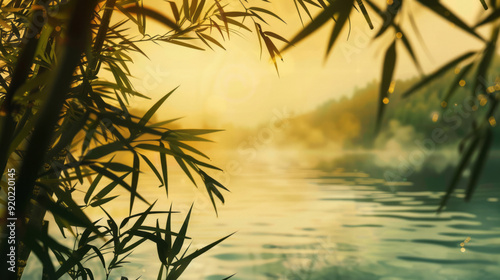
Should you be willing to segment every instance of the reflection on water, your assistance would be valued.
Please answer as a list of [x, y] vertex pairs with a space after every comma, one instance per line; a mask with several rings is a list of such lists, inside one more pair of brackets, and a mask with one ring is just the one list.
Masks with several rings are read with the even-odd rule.
[[[419, 186], [410, 184], [386, 184], [383, 180], [371, 178], [365, 173], [325, 173], [313, 170], [277, 170], [261, 164], [251, 173], [232, 178], [226, 205], [219, 208], [219, 218], [215, 216], [210, 204], [187, 185], [189, 190], [177, 198], [173, 193], [174, 209], [178, 200], [192, 201], [194, 196], [196, 201], [191, 224], [188, 234], [193, 238], [192, 248], [198, 248], [235, 231], [236, 234], [194, 262], [186, 272], [184, 279], [220, 280], [236, 272], [234, 279], [256, 280], [261, 279], [382, 279], [386, 280], [407, 279], [500, 279], [500, 213], [499, 190], [492, 185], [483, 185], [478, 189], [472, 202], [464, 203], [461, 191], [451, 199], [445, 212], [438, 215], [436, 211], [442, 192], [419, 190]], [[155, 249], [142, 247], [129, 259], [132, 263], [116, 274], [126, 275], [131, 279], [156, 279], [158, 267]], [[156, 192], [146, 199], [154, 200], [158, 196]], [[170, 202], [159, 200], [160, 205], [169, 205]], [[179, 222], [183, 217], [184, 213], [178, 216]]]
[[446, 211], [438, 215], [436, 211], [442, 192], [422, 191], [411, 183], [386, 185], [383, 180], [369, 178], [365, 173], [343, 173], [327, 174], [312, 170], [296, 170], [270, 171], [264, 165], [254, 173], [238, 177], [231, 185], [232, 194], [228, 198], [228, 204], [222, 208], [220, 217], [215, 219], [210, 211], [197, 213], [199, 221], [205, 226], [192, 231], [193, 238], [208, 242], [236, 230], [236, 234], [211, 252], [186, 274], [186, 279], [221, 279], [236, 272], [235, 279], [436, 279], [497, 279], [500, 274], [500, 206], [498, 199], [500, 192], [487, 185], [480, 187], [471, 203], [463, 203], [463, 192], [459, 192], [451, 201]]

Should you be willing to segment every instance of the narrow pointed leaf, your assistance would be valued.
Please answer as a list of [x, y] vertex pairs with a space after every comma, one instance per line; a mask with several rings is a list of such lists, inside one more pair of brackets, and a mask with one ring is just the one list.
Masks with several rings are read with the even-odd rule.
[[488, 43], [484, 51], [483, 56], [479, 64], [477, 69], [476, 76], [473, 88], [474, 94], [485, 94], [487, 86], [486, 81], [488, 80], [487, 73], [496, 51], [497, 42], [500, 30], [500, 26], [496, 26], [492, 31], [492, 35], [491, 39]]
[[178, 235], [173, 243], [171, 251], [169, 252], [168, 261], [170, 263], [171, 263], [175, 256], [179, 253], [186, 238], [186, 235], [189, 222], [192, 209], [192, 205], [178, 233]]
[[476, 31], [464, 22], [450, 10], [444, 6], [438, 1], [434, 0], [417, 0], [422, 4], [431, 10], [451, 23], [477, 38], [484, 42], [484, 39], [480, 35], [475, 32]]
[[[167, 198], [168, 196], [168, 169], [166, 155], [165, 153], [160, 152], [160, 156], [161, 166], [163, 178], [163, 183], [165, 187]], [[166, 149], [163, 143], [160, 140], [160, 144], [159, 144], [161, 148]]]
[[386, 52], [383, 66], [381, 82], [380, 83], [379, 98], [379, 102], [376, 124], [376, 134], [380, 130], [383, 114], [386, 105], [384, 102], [385, 99], [388, 98], [388, 91], [393, 80], [393, 77], [396, 64], [396, 41], [394, 41], [389, 47]]
[[138, 124], [141, 126], [142, 126], [146, 125], [151, 118], [161, 106], [165, 101], [165, 100], [169, 98], [170, 96], [178, 87], [175, 88], [169, 92], [158, 101], [147, 111], [139, 122]]
[[180, 27], [176, 25], [176, 23], [167, 17], [151, 9], [142, 6], [138, 6], [134, 5], [133, 6], [129, 6], [124, 8], [125, 11], [130, 13], [134, 13], [138, 15], [143, 15], [145, 18], [146, 16], [159, 22], [174, 30], [179, 31], [180, 31]]
[[475, 137], [470, 144], [460, 160], [459, 165], [455, 169], [455, 171], [443, 197], [440, 203], [440, 205], [437, 211], [441, 212], [444, 207], [446, 206], [447, 202], [451, 195], [454, 191], [457, 186], [461, 176], [467, 165], [473, 153], [476, 149], [479, 141], [479, 137]]
[[137, 193], [138, 183], [139, 180], [140, 164], [139, 156], [135, 153], [134, 152], [133, 167], [131, 183], [131, 193], [130, 197], [129, 216], [132, 212], [133, 206], [135, 198], [135, 193]]
[[145, 156], [141, 154], [142, 159], [145, 161], [156, 176], [160, 182], [162, 187], [164, 184], [162, 177], [157, 169], [151, 161]]
[[[294, 37], [290, 40], [290, 44], [287, 45], [282, 51], [286, 50], [293, 45], [295, 45], [312, 34], [330, 20], [334, 15], [340, 11], [342, 7], [346, 7], [346, 4], [349, 8], [353, 5], [353, 0], [346, 0], [344, 1], [336, 1], [332, 3], [319, 14], [305, 27]], [[301, 1], [299, 0], [299, 4]]]
[[493, 138], [493, 134], [490, 128], [487, 128], [486, 132], [484, 136], [484, 140], [482, 141], [482, 145], [477, 156], [476, 161], [472, 169], [470, 178], [465, 193], [465, 200], [468, 201], [470, 200], [477, 186], [478, 180], [479, 179], [484, 166], [488, 158], [488, 151], [490, 150]]
[[283, 19], [274, 13], [266, 9], [261, 8], [257, 7], [251, 7], [247, 9], [254, 11], [265, 13], [272, 16], [277, 19], [283, 22], [284, 23], [286, 23]]
[[474, 64], [475, 63], [470, 63], [461, 69], [460, 73], [458, 73], [452, 83], [443, 100], [447, 103], [449, 103], [449, 101], [453, 95], [456, 91], [459, 86], [460, 81], [464, 79], [472, 68]]
[[375, 28], [374, 27], [370, 18], [370, 17], [362, 0], [357, 0], [358, 5], [364, 17], [370, 28], [371, 29]]

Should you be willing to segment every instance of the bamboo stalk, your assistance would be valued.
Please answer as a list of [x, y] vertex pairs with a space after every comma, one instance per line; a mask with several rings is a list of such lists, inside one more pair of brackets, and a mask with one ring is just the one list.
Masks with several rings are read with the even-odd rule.
[[[5, 98], [0, 109], [0, 116], [2, 116], [0, 127], [1, 134], [0, 137], [0, 170], [5, 170], [6, 165], [9, 155], [7, 154], [14, 130], [16, 125], [12, 115], [15, 110], [16, 105], [12, 103], [15, 92], [24, 84], [30, 73], [35, 53], [38, 45], [39, 39], [38, 35], [41, 31], [43, 27], [36, 19], [43, 16], [43, 10], [37, 8], [33, 13], [30, 23], [24, 33], [22, 42], [25, 42], [18, 59], [13, 73], [11, 82], [5, 96]], [[49, 0], [38, 0], [36, 4], [44, 6], [48, 4]]]
[[[17, 240], [24, 240], [27, 236], [25, 219], [31, 196], [34, 190], [35, 182], [37, 178], [45, 159], [45, 154], [50, 144], [52, 138], [54, 126], [56, 125], [60, 112], [73, 79], [73, 73], [80, 60], [80, 57], [88, 43], [88, 33], [90, 29], [90, 23], [97, 0], [77, 0], [69, 23], [65, 41], [59, 59], [60, 63], [56, 71], [56, 75], [50, 84], [46, 100], [42, 108], [25, 155], [19, 174], [17, 185], [17, 196], [16, 200], [17, 220], [18, 224], [17, 231]], [[5, 241], [0, 252], [1, 256], [2, 267], [6, 265], [6, 257], [9, 250]], [[13, 273], [9, 273], [6, 279], [18, 279], [17, 275]]]

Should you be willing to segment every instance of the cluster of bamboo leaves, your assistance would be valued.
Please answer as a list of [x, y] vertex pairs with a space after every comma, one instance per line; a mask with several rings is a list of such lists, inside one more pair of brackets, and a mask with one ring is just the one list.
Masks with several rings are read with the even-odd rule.
[[[267, 51], [277, 70], [277, 61], [283, 51], [303, 40], [331, 20], [334, 24], [327, 46], [327, 54], [331, 52], [342, 30], [350, 21], [351, 13], [361, 12], [372, 29], [371, 15], [381, 16], [383, 23], [375, 37], [394, 32], [386, 52], [381, 79], [378, 124], [382, 123], [384, 106], [393, 78], [399, 47], [407, 51], [420, 70], [419, 61], [400, 21], [403, 0], [388, 1], [384, 9], [369, 0], [292, 0], [302, 21], [304, 12], [310, 19], [301, 31], [289, 41], [267, 29], [269, 19], [283, 20], [264, 5], [271, 1], [239, 1], [240, 8], [232, 11], [225, 2], [217, 0], [199, 0], [165, 1], [163, 9], [149, 9], [145, 0], [13, 0], [1, 1], [0, 28], [2, 44], [0, 50], [0, 169], [15, 168], [19, 171], [17, 186], [17, 215], [20, 221], [18, 238], [28, 249], [20, 260], [24, 262], [32, 249], [45, 266], [44, 279], [54, 279], [67, 273], [75, 279], [92, 278], [92, 270], [83, 266], [86, 260], [94, 255], [103, 261], [107, 246], [113, 246], [111, 261], [102, 263], [107, 274], [125, 262], [121, 257], [146, 240], [157, 244], [161, 268], [159, 278], [177, 279], [191, 261], [224, 238], [194, 253], [180, 252], [185, 239], [189, 215], [178, 233], [170, 231], [170, 213], [165, 228], [143, 226], [143, 217], [152, 214], [152, 205], [140, 193], [140, 176], [150, 168], [168, 195], [167, 157], [173, 157], [193, 183], [202, 180], [215, 209], [216, 199], [225, 202], [221, 190], [228, 190], [208, 174], [220, 169], [210, 164], [207, 156], [188, 143], [195, 141], [209, 141], [204, 137], [215, 130], [168, 129], [169, 124], [177, 119], [154, 123], [149, 121], [175, 89], [166, 94], [142, 116], [131, 115], [127, 108], [130, 98], [147, 98], [144, 94], [136, 91], [129, 79], [132, 52], [147, 55], [139, 48], [142, 42], [163, 42], [200, 50], [216, 47], [224, 49], [223, 42], [233, 34], [254, 30], [260, 43]], [[438, 1], [413, 0], [484, 43], [484, 49], [464, 54], [429, 74], [403, 95], [410, 96], [447, 71], [465, 65], [451, 85], [445, 101], [452, 96], [460, 80], [468, 78], [472, 80], [471, 95], [485, 95], [489, 101], [489, 114], [480, 118], [463, 144], [463, 156], [441, 206], [453, 191], [466, 167], [472, 163], [472, 173], [467, 190], [467, 200], [472, 195], [492, 140], [491, 127], [487, 120], [495, 113], [497, 88], [482, 82], [489, 79], [489, 66], [496, 50], [499, 11], [496, 1], [479, 1], [489, 11], [480, 22], [471, 27]], [[129, 218], [139, 218], [128, 231], [120, 226], [108, 215], [107, 226], [89, 220], [83, 210], [88, 207], [105, 207], [117, 197], [110, 194], [118, 186], [130, 192]], [[62, 233], [83, 227], [78, 246], [69, 250], [49, 236], [43, 222], [45, 211], [50, 211]], [[146, 24], [151, 19], [166, 25], [168, 31], [164, 34], [148, 34]], [[492, 24], [492, 36], [487, 40], [477, 33], [476, 28]], [[91, 180], [83, 201], [75, 201], [73, 193], [82, 190], [85, 180]], [[138, 199], [151, 206], [146, 212], [134, 213], [133, 207]], [[133, 158], [131, 165], [113, 161], [117, 154], [127, 154]], [[147, 156], [152, 152], [159, 154], [161, 166], [155, 166]], [[109, 71], [114, 78], [111, 82], [101, 78], [100, 71]], [[51, 267], [52, 253], [62, 265], [58, 268]], [[101, 238], [108, 241], [101, 248], [91, 243]], [[116, 22], [110, 19], [115, 12], [125, 18]], [[416, 22], [409, 13], [410, 24], [418, 35]], [[100, 184], [102, 177], [112, 180], [108, 185]], [[2, 258], [6, 256], [6, 245], [2, 243]], [[277, 41], [285, 45], [281, 52], [276, 46]], [[130, 29], [132, 23], [139, 32]], [[3, 179], [2, 190], [7, 186]], [[178, 236], [172, 243], [171, 236]]]
[[[448, 71], [454, 71], [458, 72], [454, 80], [450, 82], [450, 86], [443, 99], [442, 104], [444, 109], [461, 83], [465, 82], [472, 98], [486, 99], [488, 108], [486, 114], [477, 112], [468, 136], [464, 138], [460, 146], [461, 158], [440, 205], [438, 212], [444, 208], [450, 196], [458, 186], [465, 170], [470, 167], [471, 172], [465, 187], [466, 191], [465, 199], [470, 200], [478, 183], [484, 165], [488, 157], [488, 152], [493, 141], [493, 128], [496, 122], [492, 121], [497, 108], [499, 97], [499, 84], [498, 73], [491, 73], [491, 63], [495, 56], [500, 26], [500, 3], [495, 0], [487, 1], [483, 0], [477, 1], [484, 9], [484, 14], [475, 24], [468, 24], [447, 7], [439, 1], [429, 0], [394, 0], [386, 1], [385, 7], [381, 7], [372, 0], [339, 0], [333, 1], [311, 0], [294, 0], [298, 13], [304, 12], [309, 16], [310, 20], [304, 28], [295, 36], [291, 40], [284, 50], [308, 37], [331, 20], [334, 22], [327, 48], [327, 55], [331, 52], [340, 32], [349, 22], [349, 18], [353, 12], [361, 12], [365, 18], [368, 25], [373, 28], [371, 17], [380, 17], [383, 23], [374, 35], [374, 39], [380, 39], [383, 34], [391, 34], [387, 47], [382, 67], [382, 72], [380, 85], [376, 131], [379, 131], [383, 121], [383, 114], [391, 92], [407, 97], [417, 93], [430, 83], [436, 80]], [[475, 51], [467, 51], [439, 67], [432, 73], [424, 75], [410, 37], [406, 31], [406, 25], [410, 25], [417, 40], [421, 40], [422, 36], [418, 28], [418, 24], [411, 11], [403, 15], [402, 5], [420, 5], [482, 43], [483, 47]], [[414, 63], [416, 68], [422, 75], [421, 81], [405, 92], [400, 93], [394, 90], [395, 70], [398, 53], [404, 49]], [[485, 38], [478, 33], [478, 29], [489, 25], [491, 32], [490, 38]], [[320, 10], [314, 18], [311, 12], [315, 8]]]

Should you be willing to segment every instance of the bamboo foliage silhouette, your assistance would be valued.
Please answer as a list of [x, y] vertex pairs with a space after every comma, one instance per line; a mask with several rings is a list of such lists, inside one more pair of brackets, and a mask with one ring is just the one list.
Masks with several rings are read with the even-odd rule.
[[[148, 98], [131, 85], [129, 67], [131, 52], [148, 56], [139, 46], [144, 42], [166, 43], [197, 50], [224, 48], [224, 41], [241, 32], [255, 32], [260, 43], [261, 53], [265, 48], [278, 73], [278, 61], [288, 49], [306, 39], [330, 21], [334, 22], [325, 53], [330, 54], [353, 13], [361, 13], [369, 28], [373, 28], [372, 17], [380, 17], [384, 23], [373, 36], [381, 41], [382, 34], [392, 33], [382, 68], [379, 104], [378, 127], [383, 125], [384, 100], [395, 76], [396, 59], [401, 48], [407, 51], [418, 69], [420, 64], [406, 32], [396, 19], [401, 16], [403, 0], [388, 1], [385, 10], [370, 0], [288, 0], [295, 7], [304, 27], [289, 40], [270, 30], [269, 19], [283, 21], [280, 15], [265, 6], [269, 1], [239, 1], [240, 7], [233, 9], [218, 0], [169, 1], [165, 3], [166, 11], [159, 12], [147, 6], [148, 1], [132, 0], [71, 0], [59, 1], [37, 0], [1, 1], [0, 23], [1, 27], [0, 72], [1, 99], [0, 110], [0, 164], [2, 171], [12, 168], [18, 169], [16, 211], [18, 231], [18, 273], [9, 274], [10, 279], [20, 278], [31, 251], [43, 262], [43, 279], [55, 279], [67, 274], [73, 279], [94, 279], [94, 272], [84, 265], [88, 259], [98, 258], [108, 278], [113, 269], [120, 267], [133, 249], [145, 242], [152, 242], [157, 246], [160, 265], [159, 278], [177, 279], [194, 259], [229, 236], [223, 238], [193, 253], [182, 251], [191, 211], [177, 233], [171, 231], [171, 211], [153, 211], [154, 203], [147, 201], [141, 193], [140, 182], [142, 171], [150, 168], [167, 194], [169, 189], [167, 157], [173, 158], [193, 183], [202, 182], [215, 210], [218, 202], [224, 202], [223, 192], [229, 190], [208, 174], [221, 170], [211, 164], [206, 155], [186, 142], [207, 140], [204, 136], [217, 131], [204, 129], [170, 129], [168, 125], [176, 119], [151, 124], [152, 117], [177, 89], [170, 90], [142, 116], [134, 116], [127, 110], [130, 96]], [[466, 188], [466, 199], [471, 199], [492, 142], [492, 118], [497, 111], [498, 87], [485, 83], [492, 74], [490, 70], [498, 37], [499, 1], [477, 1], [487, 13], [475, 24], [469, 25], [438, 1], [413, 0], [485, 45], [481, 50], [462, 54], [425, 77], [402, 95], [409, 97], [451, 69], [466, 63], [457, 80], [472, 79], [471, 96], [485, 95], [488, 101], [489, 113], [477, 118], [477, 124], [471, 130], [471, 137], [464, 138], [462, 158], [442, 200], [440, 211], [458, 184], [466, 168], [470, 165], [472, 171]], [[129, 216], [119, 224], [104, 208], [117, 197], [109, 194], [119, 186], [129, 193]], [[62, 234], [83, 228], [82, 233], [75, 234], [78, 245], [73, 249], [65, 247], [48, 234], [44, 214], [50, 212]], [[144, 225], [146, 215], [168, 214], [166, 227]], [[164, 34], [148, 35], [145, 23], [154, 19], [169, 30]], [[102, 207], [105, 218], [102, 222], [89, 220], [84, 210], [89, 207]], [[85, 189], [84, 201], [76, 201], [73, 194], [88, 177], [92, 183]], [[2, 241], [1, 270], [6, 271], [8, 245]], [[133, 160], [128, 164], [113, 161], [116, 154], [128, 154]], [[138, 200], [150, 205], [147, 211], [135, 214], [134, 207]], [[492, 26], [491, 36], [485, 39], [476, 30], [487, 25]], [[153, 152], [159, 154], [161, 165], [159, 169], [146, 156]], [[457, 89], [455, 80], [444, 99], [449, 100]], [[121, 13], [125, 19], [114, 23], [111, 19], [113, 13]], [[102, 71], [110, 72], [114, 78], [111, 82], [101, 78]], [[124, 26], [132, 23], [137, 29], [140, 39]], [[101, 185], [101, 179], [110, 179], [112, 183]], [[61, 266], [54, 267], [52, 254]], [[105, 243], [96, 245], [104, 238]]]

